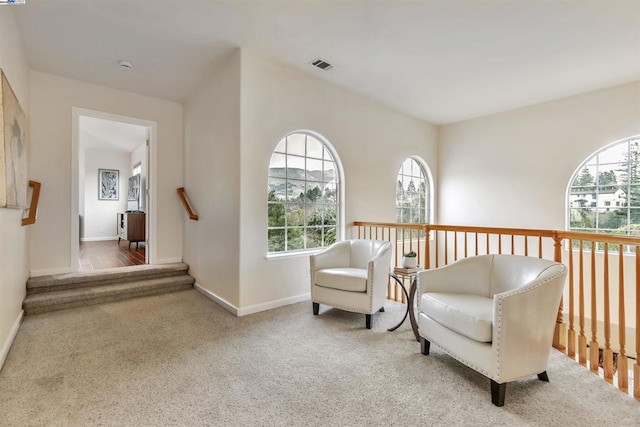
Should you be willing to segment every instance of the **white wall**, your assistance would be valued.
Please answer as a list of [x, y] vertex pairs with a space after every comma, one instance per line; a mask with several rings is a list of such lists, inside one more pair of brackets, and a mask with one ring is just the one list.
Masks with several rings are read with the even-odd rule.
[[30, 74], [31, 94], [31, 155], [30, 170], [35, 179], [42, 182], [42, 188], [39, 210], [40, 219], [31, 232], [30, 264], [32, 275], [69, 271], [71, 267], [70, 251], [71, 241], [71, 195], [72, 107], [76, 107], [157, 122], [157, 144], [154, 148], [157, 156], [157, 171], [154, 182], [157, 192], [157, 231], [156, 242], [158, 263], [178, 261], [182, 259], [183, 219], [182, 208], [176, 196], [176, 188], [183, 186], [183, 125], [181, 104], [90, 84], [32, 70]]
[[139, 199], [139, 203], [133, 202], [128, 202], [127, 210], [137, 210], [146, 211], [146, 199], [144, 191], [147, 179], [147, 172], [148, 168], [147, 163], [147, 158], [146, 143], [143, 141], [131, 154], [129, 169], [127, 177], [128, 179], [132, 174], [133, 169], [137, 164], [141, 164]]
[[190, 265], [190, 274], [194, 276], [198, 285], [215, 295], [223, 305], [227, 302], [233, 307], [239, 306], [239, 280], [240, 232], [239, 228], [240, 168], [240, 54], [238, 50], [214, 71], [212, 77], [185, 103], [185, 188], [189, 199], [198, 217], [198, 221], [186, 220], [185, 235], [185, 261]]
[[625, 137], [640, 134], [640, 81], [603, 90], [445, 126], [439, 128], [439, 196], [437, 204], [440, 223], [449, 224], [535, 228], [564, 229], [566, 218], [566, 189], [572, 174], [584, 160], [601, 147]]
[[266, 200], [268, 167], [273, 148], [284, 135], [294, 130], [305, 129], [319, 133], [333, 145], [344, 166], [347, 238], [354, 220], [395, 222], [395, 194], [397, 173], [403, 161], [411, 155], [418, 155], [426, 161], [434, 176], [438, 177], [436, 131], [435, 127], [397, 112], [349, 91], [294, 69], [274, 63], [250, 51], [242, 50], [241, 106], [240, 231], [240, 300], [241, 314], [306, 298], [310, 290], [309, 280], [306, 276], [308, 256], [266, 261], [267, 245], [267, 207]]
[[[437, 207], [442, 224], [552, 229], [564, 230], [566, 226], [566, 193], [570, 178], [581, 163], [602, 147], [623, 138], [640, 134], [640, 81], [538, 105], [445, 126], [439, 129], [439, 196]], [[625, 272], [626, 302], [635, 301], [633, 258], [625, 257]], [[617, 323], [617, 289], [612, 289], [612, 322]], [[600, 320], [603, 316], [603, 295], [599, 289], [597, 306]], [[597, 254], [598, 278], [602, 277], [602, 254]], [[617, 283], [618, 278], [616, 268], [610, 268], [610, 282]], [[627, 324], [631, 324], [636, 311], [629, 309], [627, 313]], [[590, 310], [591, 296], [588, 291], [585, 298], [588, 314]], [[564, 309], [568, 311], [568, 288], [566, 288]], [[617, 257], [612, 255], [610, 263], [617, 265]], [[563, 260], [567, 264], [568, 253], [563, 250]]]
[[[130, 161], [131, 157], [129, 153], [110, 150], [86, 149], [85, 153], [84, 186], [84, 208], [82, 241], [110, 240], [117, 239], [116, 214], [124, 212], [127, 208], [128, 179], [131, 175]], [[119, 171], [119, 200], [102, 200], [98, 199], [99, 178], [98, 169], [113, 169]]]
[[[26, 284], [29, 274], [28, 256], [29, 250], [28, 238], [30, 229], [35, 226], [21, 227], [21, 219], [24, 212], [20, 209], [0, 209], [0, 368], [2, 367], [22, 317], [22, 302], [26, 293]], [[27, 124], [30, 120], [29, 113], [29, 70], [11, 7], [0, 7], [0, 67], [4, 72], [23, 110], [27, 116]], [[29, 133], [27, 130], [27, 156], [30, 156]]]

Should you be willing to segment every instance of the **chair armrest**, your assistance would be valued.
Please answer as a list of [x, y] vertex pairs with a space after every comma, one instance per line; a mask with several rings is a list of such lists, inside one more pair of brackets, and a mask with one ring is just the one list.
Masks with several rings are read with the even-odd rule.
[[430, 292], [462, 293], [478, 295], [487, 295], [489, 286], [491, 262], [487, 257], [475, 257], [465, 258], [449, 265], [434, 269], [426, 270], [419, 272], [417, 277], [418, 281], [418, 290], [419, 294]]
[[346, 241], [336, 243], [320, 252], [310, 255], [310, 271], [313, 278], [313, 272], [327, 268], [340, 268], [349, 267], [350, 263], [349, 241]]
[[519, 288], [494, 295], [493, 300], [493, 345], [500, 362], [500, 382], [507, 381], [522, 375], [536, 374], [545, 370], [553, 338], [554, 328], [560, 301], [564, 287], [567, 270], [563, 265], [557, 264], [548, 269], [536, 279]]
[[368, 276], [371, 286], [368, 287], [367, 292], [371, 295], [372, 303], [382, 305], [386, 299], [387, 284], [389, 279], [389, 273], [391, 266], [391, 259], [392, 253], [391, 248], [391, 244], [388, 243], [381, 247], [376, 254], [368, 263]]

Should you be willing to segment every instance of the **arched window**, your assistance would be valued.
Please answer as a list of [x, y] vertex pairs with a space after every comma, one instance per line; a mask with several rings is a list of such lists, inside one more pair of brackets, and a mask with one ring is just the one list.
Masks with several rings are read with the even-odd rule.
[[570, 182], [567, 201], [569, 229], [575, 231], [597, 232], [628, 235], [640, 235], [640, 136], [635, 136], [615, 142], [602, 149], [583, 162], [573, 175]]
[[396, 222], [401, 223], [423, 224], [430, 222], [430, 183], [429, 176], [425, 167], [417, 158], [411, 157], [405, 160], [400, 168], [397, 176], [396, 193]]
[[340, 196], [341, 168], [329, 143], [318, 135], [307, 132], [296, 131], [284, 137], [276, 146], [270, 160], [268, 176], [268, 253], [272, 254], [325, 247], [334, 243], [339, 235], [340, 219]]

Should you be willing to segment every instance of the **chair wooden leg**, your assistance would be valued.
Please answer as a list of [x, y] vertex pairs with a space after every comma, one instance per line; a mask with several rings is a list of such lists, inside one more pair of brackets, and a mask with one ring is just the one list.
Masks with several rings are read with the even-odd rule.
[[424, 338], [420, 336], [420, 340], [421, 352], [423, 355], [428, 355], [430, 350], [430, 342]]
[[507, 383], [498, 383], [491, 379], [491, 394], [492, 402], [494, 405], [499, 407], [504, 406], [505, 397], [506, 391], [506, 387]]
[[313, 313], [314, 315], [318, 315], [319, 313], [319, 303], [314, 302], [312, 303], [313, 307]]
[[370, 314], [366, 314], [366, 327], [367, 329], [371, 329], [372, 325], [372, 315]]
[[538, 378], [540, 381], [549, 382], [549, 379], [546, 371], [543, 372], [538, 374]]

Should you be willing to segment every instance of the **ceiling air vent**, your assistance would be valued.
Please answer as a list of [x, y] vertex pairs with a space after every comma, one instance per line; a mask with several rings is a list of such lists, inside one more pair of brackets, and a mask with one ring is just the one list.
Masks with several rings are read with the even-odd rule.
[[327, 71], [331, 70], [334, 66], [328, 62], [322, 59], [318, 58], [317, 58], [310, 62], [310, 64], [322, 70]]

